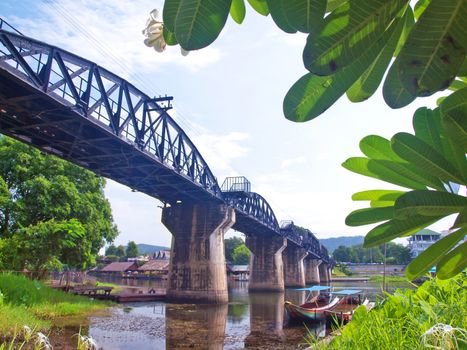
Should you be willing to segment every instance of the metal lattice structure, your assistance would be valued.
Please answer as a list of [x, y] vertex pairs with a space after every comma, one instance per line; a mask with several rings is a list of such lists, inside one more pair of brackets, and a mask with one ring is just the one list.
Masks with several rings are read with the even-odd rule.
[[[128, 82], [94, 63], [61, 49], [18, 34], [0, 30], [0, 63], [2, 83], [0, 90], [2, 111], [0, 126], [3, 133], [32, 144], [44, 150], [81, 165], [101, 175], [123, 182], [132, 188], [150, 194], [168, 203], [180, 200], [208, 200], [212, 197], [220, 198], [220, 189], [213, 174], [197, 149], [181, 128], [169, 115], [171, 97], [151, 98]], [[131, 176], [131, 181], [120, 181]]]
[[151, 98], [125, 80], [92, 62], [64, 50], [24, 36], [0, 19], [0, 132], [82, 166], [102, 176], [108, 177], [169, 204], [181, 201], [198, 202], [225, 203], [235, 208], [238, 217], [233, 228], [246, 234], [261, 234], [280, 235], [318, 255], [327, 253], [313, 234], [305, 240], [298, 235], [293, 224], [285, 230], [281, 228], [271, 207], [261, 195], [251, 192], [251, 185], [244, 177], [230, 178], [222, 191], [204, 159], [186, 134], [169, 114], [172, 97]]

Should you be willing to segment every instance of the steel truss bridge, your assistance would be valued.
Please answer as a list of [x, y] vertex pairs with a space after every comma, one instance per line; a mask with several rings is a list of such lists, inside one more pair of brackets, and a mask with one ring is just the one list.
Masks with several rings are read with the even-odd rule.
[[101, 176], [107, 177], [156, 198], [169, 205], [179, 202], [206, 202], [230, 205], [236, 209], [237, 219], [233, 228], [246, 234], [280, 235], [297, 245], [305, 248], [312, 257], [329, 262], [328, 252], [311, 231], [301, 229], [290, 222], [280, 225], [268, 202], [259, 194], [243, 189], [228, 188], [222, 191], [215, 177], [200, 153], [182, 129], [169, 114], [172, 97], [150, 97], [125, 80], [92, 62], [64, 50], [25, 36], [10, 27], [0, 19], [0, 132], [79, 165]]

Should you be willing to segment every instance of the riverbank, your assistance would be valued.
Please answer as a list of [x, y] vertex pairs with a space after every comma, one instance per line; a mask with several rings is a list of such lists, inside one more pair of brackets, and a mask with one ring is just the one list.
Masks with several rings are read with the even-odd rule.
[[85, 317], [93, 312], [107, 308], [111, 304], [65, 293], [46, 286], [42, 283], [35, 280], [31, 280], [21, 275], [7, 274], [0, 274], [0, 316], [0, 342], [11, 339], [16, 336], [21, 338], [25, 326], [37, 332], [47, 332], [63, 317], [78, 316]]
[[376, 307], [369, 312], [362, 308], [357, 309], [351, 322], [344, 327], [337, 330], [335, 335], [326, 341], [318, 341], [312, 336], [308, 336], [308, 342], [312, 349], [329, 349], [333, 350], [350, 349], [388, 349], [392, 348], [403, 349], [435, 348], [442, 349], [467, 349], [467, 276], [463, 273], [455, 278], [445, 281], [434, 279], [426, 281], [423, 285], [414, 290], [398, 290], [391, 295], [387, 294], [385, 299], [377, 303]]

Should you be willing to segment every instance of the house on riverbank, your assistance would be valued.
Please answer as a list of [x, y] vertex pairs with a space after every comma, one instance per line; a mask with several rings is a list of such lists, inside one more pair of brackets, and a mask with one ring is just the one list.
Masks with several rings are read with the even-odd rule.
[[115, 275], [119, 275], [122, 276], [132, 274], [138, 270], [138, 266], [136, 262], [112, 262], [98, 271], [95, 271], [98, 273]]

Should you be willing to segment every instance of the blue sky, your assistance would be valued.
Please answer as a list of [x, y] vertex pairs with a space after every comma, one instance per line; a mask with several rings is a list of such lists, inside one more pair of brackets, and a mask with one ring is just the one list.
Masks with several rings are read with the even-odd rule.
[[[387, 184], [354, 174], [339, 165], [349, 157], [361, 155], [357, 144], [365, 135], [376, 134], [389, 138], [398, 131], [412, 131], [411, 123], [413, 112], [420, 106], [435, 106], [435, 98], [419, 99], [404, 109], [392, 110], [386, 106], [379, 91], [365, 103], [352, 104], [344, 96], [324, 114], [311, 122], [299, 124], [286, 120], [282, 113], [282, 101], [290, 86], [306, 72], [301, 59], [306, 36], [299, 34], [286, 34], [277, 29], [270, 17], [263, 17], [248, 8], [245, 22], [239, 26], [230, 19], [220, 37], [208, 48], [182, 56], [178, 47], [170, 47], [163, 53], [158, 53], [144, 45], [142, 31], [152, 8], [162, 8], [162, 1], [132, 0], [79, 0], [27, 1], [3, 0], [0, 4], [0, 16], [28, 36], [60, 47], [93, 61], [126, 79], [150, 95], [166, 94], [174, 96], [172, 115], [185, 130], [200, 151], [221, 184], [226, 176], [244, 175], [252, 182], [252, 190], [267, 198], [279, 220], [293, 220], [297, 224], [308, 228], [320, 238], [348, 235], [361, 235], [367, 233], [367, 227], [353, 228], [345, 226], [344, 220], [347, 214], [362, 205], [351, 201], [351, 195], [355, 192], [368, 189], [389, 188]], [[170, 245], [171, 235], [160, 222], [161, 202], [109, 180], [106, 190], [121, 235], [116, 239], [116, 244], [126, 244], [130, 239], [140, 243]]]

